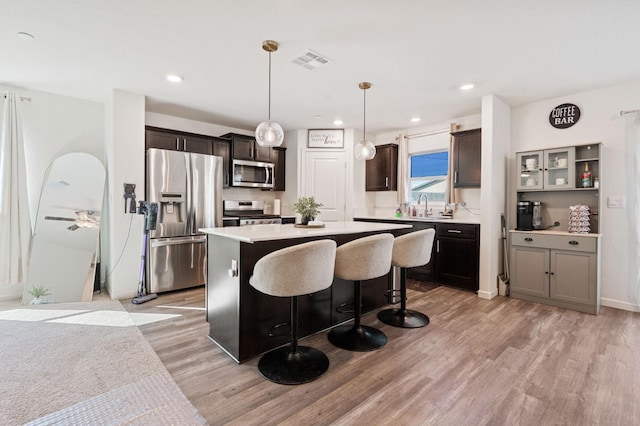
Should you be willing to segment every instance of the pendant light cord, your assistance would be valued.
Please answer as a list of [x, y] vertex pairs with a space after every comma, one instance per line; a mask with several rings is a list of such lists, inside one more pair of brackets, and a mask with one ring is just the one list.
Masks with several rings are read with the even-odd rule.
[[269, 69], [268, 76], [269, 80], [268, 85], [268, 121], [272, 121], [270, 119], [271, 96], [271, 52], [267, 52], [269, 53]]
[[366, 89], [364, 89], [363, 92], [363, 100], [364, 98], [363, 104], [364, 102], [363, 109], [364, 113], [363, 120], [363, 140], [366, 140]]

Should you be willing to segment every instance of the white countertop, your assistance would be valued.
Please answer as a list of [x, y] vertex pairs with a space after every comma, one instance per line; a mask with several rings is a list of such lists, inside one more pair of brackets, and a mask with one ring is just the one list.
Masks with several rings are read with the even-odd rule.
[[411, 225], [383, 223], [358, 222], [325, 222], [325, 227], [316, 227], [304, 228], [296, 227], [292, 224], [280, 225], [276, 224], [253, 225], [238, 227], [227, 227], [203, 228], [198, 230], [204, 233], [228, 238], [248, 243], [286, 239], [299, 238], [318, 236], [328, 236], [342, 234], [349, 234], [365, 232], [379, 232], [409, 228]]
[[508, 231], [511, 233], [517, 232], [534, 234], [549, 235], [553, 235], [568, 236], [566, 235], [575, 236], [591, 237], [595, 238], [600, 237], [603, 235], [602, 234], [596, 233], [571, 233], [566, 231], [550, 230], [534, 230], [530, 231], [518, 230], [512, 230]]
[[425, 222], [448, 223], [475, 224], [480, 224], [480, 217], [475, 218], [449, 218], [437, 216], [420, 217], [418, 216], [404, 216], [400, 217], [392, 216], [358, 216], [353, 219], [390, 220], [413, 221]]

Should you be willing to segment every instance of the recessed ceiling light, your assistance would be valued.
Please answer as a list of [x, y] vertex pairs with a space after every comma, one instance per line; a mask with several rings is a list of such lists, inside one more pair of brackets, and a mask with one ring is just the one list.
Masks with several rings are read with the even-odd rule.
[[417, 117], [414, 117], [410, 119], [411, 122], [416, 123], [421, 121], [421, 118]]
[[464, 91], [473, 89], [475, 87], [475, 83], [470, 82], [468, 83], [462, 84], [459, 88], [459, 89]]
[[26, 40], [32, 40], [35, 38], [32, 34], [25, 32], [18, 32], [17, 35], [20, 38]]
[[334, 120], [333, 124], [336, 125], [342, 125], [343, 123], [343, 121], [339, 119], [335, 119], [337, 120]]
[[179, 83], [183, 81], [183, 77], [179, 75], [175, 74], [168, 74], [166, 77], [167, 80], [173, 83]]

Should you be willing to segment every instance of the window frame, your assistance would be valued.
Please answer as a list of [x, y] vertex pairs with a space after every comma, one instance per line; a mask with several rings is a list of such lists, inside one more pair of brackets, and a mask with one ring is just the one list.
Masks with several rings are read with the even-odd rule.
[[[413, 195], [412, 185], [414, 181], [420, 181], [429, 180], [424, 178], [431, 178], [430, 180], [436, 180], [442, 179], [445, 183], [444, 200], [433, 200], [428, 198], [428, 204], [431, 208], [436, 207], [442, 210], [444, 210], [449, 199], [451, 184], [450, 180], [451, 172], [451, 151], [449, 146], [445, 148], [441, 148], [410, 153], [408, 153], [407, 163], [408, 167], [407, 180], [408, 178], [409, 200], [411, 205], [416, 205], [418, 201], [413, 199], [412, 193]], [[411, 169], [412, 165], [412, 157], [433, 154], [442, 153], [447, 152], [448, 163], [447, 166], [447, 174], [445, 175], [422, 177], [412, 177]], [[433, 209], [434, 212], [437, 209]]]

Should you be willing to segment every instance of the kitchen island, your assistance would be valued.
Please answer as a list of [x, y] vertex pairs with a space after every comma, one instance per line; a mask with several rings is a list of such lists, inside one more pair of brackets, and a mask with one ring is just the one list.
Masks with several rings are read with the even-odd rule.
[[[366, 236], [387, 232], [397, 235], [412, 226], [400, 224], [357, 222], [327, 222], [324, 227], [298, 227], [292, 224], [280, 225], [275, 224], [199, 229], [207, 234], [208, 254], [208, 274], [206, 290], [206, 314], [210, 328], [209, 337], [238, 363], [242, 362], [289, 342], [289, 299], [270, 296], [255, 290], [249, 283], [255, 263], [266, 254], [290, 246], [320, 239], [334, 239], [338, 245]], [[353, 312], [345, 312], [344, 306], [353, 303], [353, 286], [336, 278], [328, 289], [312, 294], [299, 297], [299, 335], [303, 337], [329, 328], [353, 318]], [[362, 282], [362, 296], [363, 314], [388, 303], [385, 291], [392, 287], [392, 273], [382, 277]]]

